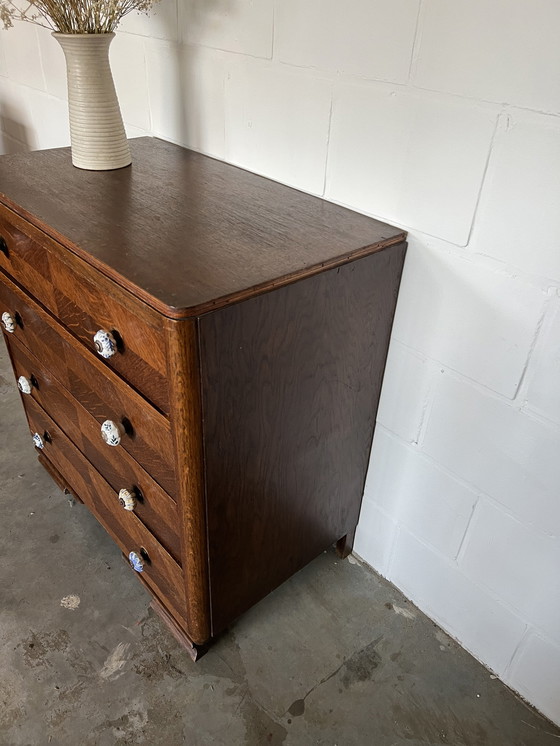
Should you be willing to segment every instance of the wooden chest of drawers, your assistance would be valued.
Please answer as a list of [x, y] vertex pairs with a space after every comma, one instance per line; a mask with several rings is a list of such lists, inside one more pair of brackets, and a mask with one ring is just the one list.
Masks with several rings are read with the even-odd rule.
[[402, 231], [214, 160], [152, 138], [132, 140], [133, 167], [101, 174], [72, 169], [68, 148], [0, 158], [0, 309], [2, 327], [39, 459], [59, 485], [80, 499], [108, 531], [152, 594], [155, 608], [194, 655], [239, 615], [336, 541], [341, 554], [349, 553], [358, 517], [406, 243]]

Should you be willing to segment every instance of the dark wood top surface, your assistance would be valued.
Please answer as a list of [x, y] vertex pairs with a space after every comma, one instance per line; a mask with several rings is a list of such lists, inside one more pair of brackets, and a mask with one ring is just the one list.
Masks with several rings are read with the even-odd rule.
[[0, 200], [106, 275], [166, 315], [176, 318], [191, 316], [251, 296], [402, 241], [406, 234], [401, 230], [214, 159], [158, 139], [148, 137], [131, 140], [133, 166], [113, 172], [92, 172], [72, 167], [69, 147], [0, 157]]

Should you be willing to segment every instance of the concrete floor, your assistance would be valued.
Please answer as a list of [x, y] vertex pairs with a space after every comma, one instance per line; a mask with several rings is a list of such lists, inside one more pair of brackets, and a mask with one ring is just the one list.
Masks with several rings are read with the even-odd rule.
[[3, 344], [0, 357], [0, 740], [2, 746], [82, 745], [113, 746], [118, 744], [259, 746], [263, 745], [386, 746], [430, 744], [461, 746], [559, 746], [560, 730], [535, 713], [408, 602], [397, 590], [366, 568], [326, 553], [239, 620], [196, 665], [192, 662], [148, 608], [149, 597], [123, 562], [117, 549], [84, 507], [71, 505], [36, 461]]

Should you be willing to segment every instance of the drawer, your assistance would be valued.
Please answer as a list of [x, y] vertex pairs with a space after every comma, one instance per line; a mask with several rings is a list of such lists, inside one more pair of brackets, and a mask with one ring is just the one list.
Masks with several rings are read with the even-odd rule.
[[134, 512], [181, 565], [181, 545], [178, 531], [179, 523], [179, 513], [176, 503], [139, 465], [124, 449], [107, 447], [101, 438], [99, 424], [42, 365], [37, 358], [15, 339], [9, 339], [9, 349], [16, 379], [23, 377], [31, 387], [28, 394], [23, 385], [22, 398], [33, 398], [73, 442], [118, 494], [122, 488], [132, 493], [136, 502]]
[[172, 435], [168, 419], [153, 407], [141, 396], [81, 345], [43, 309], [3, 275], [0, 279], [0, 315], [7, 311], [15, 321], [13, 333], [4, 332], [8, 339], [14, 338], [27, 347], [41, 362], [44, 368], [49, 371], [96, 420], [100, 429], [103, 422], [112, 421], [118, 425], [122, 432], [121, 443], [116, 447], [126, 450], [172, 497], [176, 497], [176, 479]]
[[169, 413], [169, 394], [168, 390], [165, 335], [161, 331], [163, 317], [96, 272], [95, 282], [86, 276], [91, 269], [68, 251], [63, 252], [58, 244], [0, 204], [0, 267], [44, 306], [94, 354], [98, 354], [94, 341], [95, 334], [101, 330], [112, 332], [117, 342], [116, 352], [109, 358], [99, 358], [110, 368], [116, 371], [163, 412]]
[[117, 494], [77, 449], [54, 422], [31, 397], [26, 397], [24, 401], [25, 409], [31, 432], [41, 435], [44, 446], [39, 452], [51, 463], [70, 489], [90, 510], [112, 537], [126, 556], [131, 552], [143, 557], [144, 568], [140, 574], [147, 585], [170, 606], [178, 617], [184, 621], [186, 604], [183, 575], [180, 567], [134, 513], [126, 513], [120, 508]]

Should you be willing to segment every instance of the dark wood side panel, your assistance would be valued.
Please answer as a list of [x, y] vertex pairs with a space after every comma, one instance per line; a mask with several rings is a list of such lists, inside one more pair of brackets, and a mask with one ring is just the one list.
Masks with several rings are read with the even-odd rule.
[[271, 293], [200, 318], [204, 437], [213, 635], [339, 538], [353, 531], [358, 519], [379, 397], [405, 251], [405, 243]]

